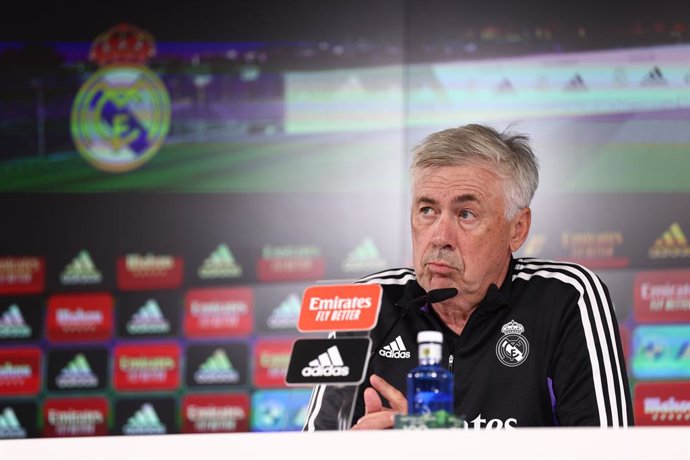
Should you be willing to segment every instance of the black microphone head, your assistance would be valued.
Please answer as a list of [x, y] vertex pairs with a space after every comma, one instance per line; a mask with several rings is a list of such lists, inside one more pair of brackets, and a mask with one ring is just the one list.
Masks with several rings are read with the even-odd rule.
[[433, 304], [434, 303], [441, 302], [449, 299], [453, 297], [458, 294], [458, 290], [455, 288], [439, 288], [441, 289], [436, 289], [428, 291], [427, 296], [428, 294], [428, 302]]

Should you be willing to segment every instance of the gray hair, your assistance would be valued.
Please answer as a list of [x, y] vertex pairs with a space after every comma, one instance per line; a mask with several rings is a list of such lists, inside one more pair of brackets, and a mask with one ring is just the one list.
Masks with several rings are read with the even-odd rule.
[[444, 130], [431, 134], [415, 147], [411, 170], [413, 180], [423, 169], [445, 166], [455, 166], [476, 165], [487, 166], [497, 173], [504, 181], [504, 190], [506, 202], [505, 216], [509, 219], [515, 217], [520, 210], [529, 206], [539, 183], [538, 161], [529, 144], [529, 136], [505, 131], [501, 134], [493, 128], [477, 124], [471, 124]]

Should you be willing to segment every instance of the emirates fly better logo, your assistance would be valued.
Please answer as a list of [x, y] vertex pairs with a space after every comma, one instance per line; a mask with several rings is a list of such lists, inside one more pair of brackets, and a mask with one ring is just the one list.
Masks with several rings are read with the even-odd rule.
[[107, 423], [109, 408], [108, 400], [103, 397], [82, 398], [50, 398], [46, 400], [44, 407], [44, 418], [45, 422], [43, 435], [49, 437], [92, 436], [103, 436], [107, 434]]
[[184, 433], [203, 433], [236, 432], [248, 431], [249, 400], [247, 394], [235, 394], [231, 395], [221, 394], [211, 394], [209, 395], [186, 395], [182, 402], [183, 428]]
[[292, 340], [282, 339], [262, 339], [257, 342], [254, 354], [255, 359], [254, 366], [254, 383], [256, 387], [264, 388], [284, 386], [284, 381], [289, 363], [292, 344]]
[[371, 330], [376, 324], [381, 303], [382, 287], [377, 284], [355, 284], [349, 285], [313, 286], [306, 289], [302, 301], [302, 306], [298, 323], [298, 328], [301, 332]]
[[252, 314], [254, 301], [253, 292], [250, 288], [200, 288], [189, 290], [185, 297], [185, 317], [184, 324], [185, 334], [189, 337], [223, 337], [229, 335], [241, 335], [251, 333], [253, 325]]
[[681, 323], [690, 321], [690, 270], [669, 270], [663, 271], [638, 272], [635, 279], [634, 316], [637, 323]]
[[44, 258], [36, 257], [0, 257], [0, 295], [17, 293], [18, 294], [39, 293], [43, 291], [45, 283], [45, 262]]
[[180, 352], [179, 345], [172, 344], [162, 344], [141, 346], [137, 345], [120, 345], [115, 348], [115, 368], [114, 385], [115, 389], [127, 391], [146, 390], [176, 390], [179, 385], [179, 372]]

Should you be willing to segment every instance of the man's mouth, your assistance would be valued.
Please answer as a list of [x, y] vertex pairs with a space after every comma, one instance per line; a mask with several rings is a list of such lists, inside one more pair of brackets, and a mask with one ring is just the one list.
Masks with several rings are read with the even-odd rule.
[[441, 274], [447, 274], [455, 270], [455, 268], [451, 266], [441, 262], [427, 262], [427, 266], [432, 273]]

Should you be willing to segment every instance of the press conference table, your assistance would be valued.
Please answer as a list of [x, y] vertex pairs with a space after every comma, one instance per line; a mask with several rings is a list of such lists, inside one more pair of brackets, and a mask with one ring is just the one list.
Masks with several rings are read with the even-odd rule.
[[425, 460], [451, 458], [468, 459], [552, 460], [557, 459], [613, 459], [690, 460], [690, 427], [636, 427], [628, 430], [606, 430], [585, 428], [525, 429], [492, 431], [482, 430], [398, 430], [358, 432], [280, 433], [252, 433], [113, 437], [9, 440], [0, 441], [0, 460], [29, 459], [71, 460], [122, 459], [164, 459], [227, 460], [264, 458], [279, 459], [340, 459], [357, 460], [371, 458], [388, 458]]

